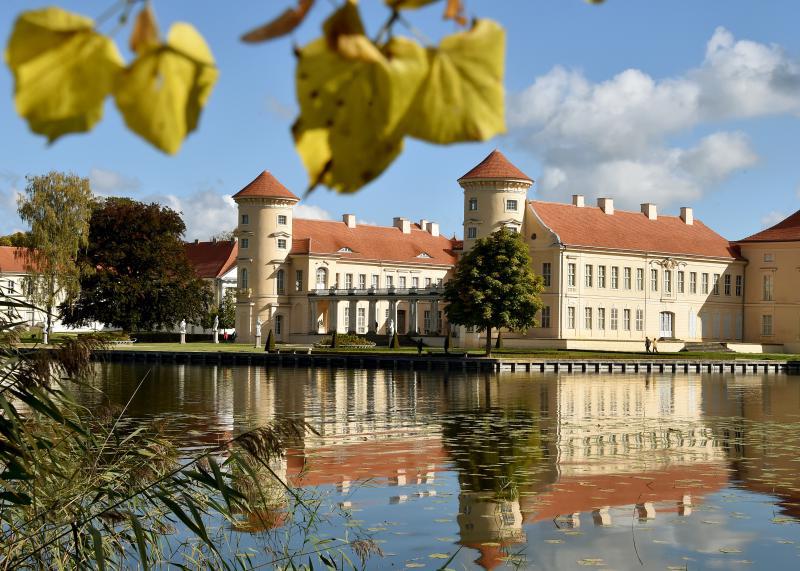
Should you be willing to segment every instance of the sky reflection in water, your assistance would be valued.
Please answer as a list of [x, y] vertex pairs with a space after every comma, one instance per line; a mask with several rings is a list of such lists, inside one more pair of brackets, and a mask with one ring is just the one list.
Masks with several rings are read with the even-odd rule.
[[[462, 375], [397, 371], [344, 371], [177, 365], [155, 366], [127, 410], [132, 423], [141, 418], [169, 418], [171, 433], [186, 450], [215, 444], [279, 416], [303, 418], [320, 432], [294, 444], [281, 469], [288, 478], [303, 484], [325, 492], [330, 501], [352, 511], [351, 525], [361, 525], [379, 541], [386, 557], [369, 561], [372, 568], [437, 568], [460, 548], [449, 568], [546, 568], [667, 569], [798, 568], [800, 557], [800, 378], [787, 376], [510, 374], [506, 375]], [[94, 382], [114, 403], [125, 404], [150, 365], [101, 364]], [[98, 393], [82, 389], [78, 397], [88, 405], [99, 404]], [[324, 530], [338, 538], [344, 531], [341, 527]]]

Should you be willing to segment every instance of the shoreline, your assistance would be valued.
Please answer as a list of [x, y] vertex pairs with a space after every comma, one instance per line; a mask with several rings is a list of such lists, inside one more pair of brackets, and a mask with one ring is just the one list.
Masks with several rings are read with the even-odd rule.
[[459, 353], [446, 356], [442, 354], [396, 354], [361, 352], [316, 352], [298, 351], [281, 353], [218, 351], [178, 351], [138, 350], [125, 348], [95, 351], [92, 356], [96, 360], [114, 362], [146, 362], [198, 364], [252, 365], [321, 368], [372, 369], [399, 369], [423, 371], [517, 372], [536, 373], [552, 372], [591, 373], [712, 373], [745, 374], [779, 373], [800, 374], [800, 361], [772, 359], [706, 359], [670, 354], [657, 358], [644, 358], [640, 355], [633, 355], [629, 358], [585, 358], [545, 356], [541, 357], [503, 354], [491, 357], [469, 356]]

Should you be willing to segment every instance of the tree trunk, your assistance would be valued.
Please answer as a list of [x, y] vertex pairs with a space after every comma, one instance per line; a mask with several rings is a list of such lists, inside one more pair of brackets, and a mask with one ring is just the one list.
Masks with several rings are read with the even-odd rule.
[[492, 344], [491, 340], [492, 336], [491, 333], [492, 329], [491, 326], [487, 326], [486, 331], [486, 341], [485, 354], [487, 357], [491, 356], [492, 348]]
[[47, 345], [49, 342], [49, 337], [51, 328], [52, 320], [52, 308], [49, 304], [46, 309], [46, 318], [45, 327], [43, 333], [43, 344]]

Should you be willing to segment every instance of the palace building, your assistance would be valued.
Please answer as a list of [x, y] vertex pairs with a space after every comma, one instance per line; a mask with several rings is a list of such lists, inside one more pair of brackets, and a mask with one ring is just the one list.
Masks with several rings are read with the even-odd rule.
[[615, 209], [612, 197], [599, 198], [594, 206], [577, 194], [568, 205], [529, 199], [533, 180], [496, 150], [458, 180], [463, 192], [463, 240], [444, 237], [435, 222], [397, 217], [389, 227], [359, 224], [354, 214], [345, 214], [340, 221], [295, 219], [292, 212], [299, 199], [266, 170], [232, 197], [238, 205], [237, 304], [237, 334], [242, 342], [254, 342], [258, 324], [264, 339], [270, 329], [280, 341], [310, 342], [331, 331], [385, 334], [391, 332], [426, 336], [428, 344], [439, 344], [450, 333], [456, 346], [478, 346], [480, 334], [447, 324], [440, 301], [443, 286], [460, 255], [480, 239], [503, 227], [521, 233], [529, 247], [535, 272], [543, 277], [545, 287], [539, 325], [524, 333], [504, 332], [504, 340], [511, 346], [640, 350], [645, 337], [661, 339], [659, 350], [678, 350], [691, 343], [722, 342], [735, 349], [748, 344], [747, 350], [799, 350], [800, 338], [800, 212], [767, 231], [732, 243], [695, 218], [691, 207], [682, 207], [678, 216], [659, 213], [656, 204], [644, 203], [638, 212]]

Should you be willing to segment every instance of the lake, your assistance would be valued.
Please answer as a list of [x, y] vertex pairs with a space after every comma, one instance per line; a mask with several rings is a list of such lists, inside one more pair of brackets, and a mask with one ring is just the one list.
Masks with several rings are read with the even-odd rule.
[[[101, 392], [113, 403], [128, 406], [125, 416], [128, 424], [154, 418], [167, 420], [167, 430], [187, 455], [275, 419], [303, 419], [317, 430], [293, 443], [279, 469], [282, 477], [315, 493], [338, 514], [319, 529], [321, 537], [341, 538], [356, 527], [377, 541], [384, 555], [369, 558], [368, 568], [479, 568], [730, 569], [799, 568], [800, 560], [800, 377], [764, 375], [481, 374], [371, 370], [343, 370], [101, 363], [90, 388], [77, 389], [78, 400], [91, 407], [102, 404]], [[256, 533], [242, 543], [257, 553], [259, 546]]]

